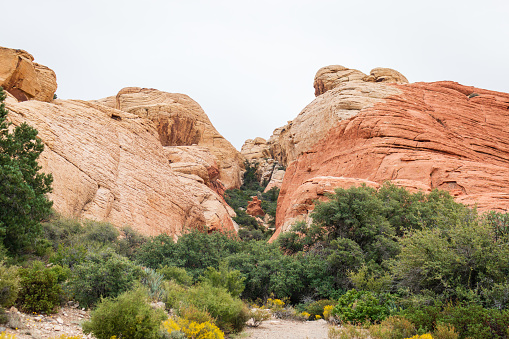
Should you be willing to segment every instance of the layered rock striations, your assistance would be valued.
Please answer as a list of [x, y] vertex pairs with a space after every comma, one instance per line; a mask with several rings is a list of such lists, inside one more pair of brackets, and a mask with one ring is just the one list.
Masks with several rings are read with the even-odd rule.
[[225, 139], [218, 133], [199, 104], [185, 94], [168, 93], [152, 89], [132, 87], [123, 89], [114, 97], [109, 97], [95, 102], [151, 120], [155, 125], [162, 146], [198, 146], [208, 149], [216, 159], [219, 171], [218, 178], [227, 189], [240, 187], [244, 160], [241, 154]]
[[374, 188], [386, 181], [414, 190], [430, 191], [435, 188], [447, 190], [456, 197], [457, 201], [472, 205], [476, 204], [481, 210], [509, 210], [509, 127], [506, 122], [509, 117], [509, 94], [479, 89], [450, 82], [404, 84], [367, 81], [359, 75], [347, 82], [341, 82], [321, 94], [301, 112], [297, 118], [282, 129], [278, 129], [272, 139], [273, 149], [280, 150], [279, 157], [288, 164], [279, 198], [276, 222], [277, 231], [275, 237], [297, 220], [308, 220], [307, 215], [313, 208], [313, 199], [324, 199], [324, 193], [333, 191], [334, 187], [347, 187], [364, 183]]
[[[209, 230], [235, 231], [237, 227], [232, 218], [236, 214], [225, 202], [221, 194], [224, 190], [222, 180], [230, 185], [238, 185], [242, 157], [232, 146], [217, 133], [199, 106], [187, 96], [143, 89], [124, 90], [119, 93], [133, 93], [93, 102], [74, 100], [47, 100], [37, 95], [48, 89], [41, 84], [41, 92], [32, 92], [23, 84], [31, 78], [20, 76], [24, 80], [14, 87], [27, 95], [20, 98], [18, 90], [11, 90], [6, 101], [10, 120], [16, 125], [26, 122], [38, 130], [38, 135], [45, 144], [45, 149], [39, 160], [43, 172], [50, 173], [54, 176], [53, 191], [50, 196], [56, 210], [66, 216], [108, 221], [119, 227], [129, 225], [147, 236], [165, 233], [177, 236], [189, 228], [208, 226]], [[0, 53], [0, 75], [9, 73], [4, 61]], [[54, 90], [45, 97], [53, 99]], [[17, 55], [18, 51], [10, 51], [7, 55]]]

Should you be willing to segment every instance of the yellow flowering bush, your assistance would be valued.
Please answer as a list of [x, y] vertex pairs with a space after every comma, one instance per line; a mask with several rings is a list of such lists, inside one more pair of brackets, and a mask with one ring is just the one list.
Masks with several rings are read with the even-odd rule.
[[405, 338], [408, 339], [432, 339], [434, 338], [430, 335], [432, 334], [427, 333], [426, 334], [420, 335], [416, 335], [410, 338]]
[[285, 302], [279, 299], [276, 299], [268, 298], [266, 303], [266, 307], [273, 310], [280, 310], [284, 307], [285, 303]]
[[[65, 334], [63, 334], [57, 337], [53, 337], [52, 339], [83, 339], [83, 337], [81, 336], [69, 336]], [[117, 338], [115, 337], [111, 337], [115, 339]]]
[[320, 315], [315, 315], [315, 319], [318, 320], [322, 318]]
[[334, 308], [334, 305], [328, 305], [324, 307], [324, 311], [323, 312], [324, 319], [329, 320], [329, 319], [332, 315], [331, 313]]
[[192, 321], [188, 320], [184, 318], [177, 317], [176, 320], [172, 319], [171, 318], [163, 322], [163, 326], [170, 334], [175, 331], [179, 331], [185, 334], [187, 338], [194, 339], [224, 339], [224, 334], [219, 328], [209, 321], [203, 323], [199, 323]]
[[4, 331], [0, 333], [0, 339], [14, 339], [16, 338], [15, 335], [9, 334]]

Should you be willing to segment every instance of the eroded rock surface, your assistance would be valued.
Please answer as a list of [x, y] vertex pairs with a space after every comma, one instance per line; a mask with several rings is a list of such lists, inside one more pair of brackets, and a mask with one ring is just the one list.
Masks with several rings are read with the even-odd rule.
[[24, 101], [33, 99], [47, 102], [51, 102], [57, 88], [56, 75], [52, 70], [45, 66], [35, 63], [32, 55], [23, 50], [0, 47], [0, 85], [8, 92], [12, 95], [19, 101]]
[[[402, 85], [383, 83], [365, 83], [354, 81], [333, 88], [315, 99], [303, 112], [314, 112], [313, 120], [323, 128], [317, 131], [320, 136], [315, 143], [306, 142], [299, 152], [299, 142], [288, 159], [294, 160], [288, 166], [279, 198], [276, 225], [279, 232], [283, 231], [295, 220], [304, 219], [312, 208], [312, 200], [320, 197], [320, 184], [325, 179], [332, 187], [344, 187], [344, 180], [365, 180], [377, 184], [389, 181], [407, 188], [429, 191], [435, 188], [447, 190], [460, 202], [472, 205], [476, 204], [480, 210], [509, 210], [509, 129], [507, 122], [509, 115], [509, 94], [490, 91], [462, 85], [452, 82], [419, 83]], [[343, 118], [337, 116], [334, 124], [330, 113], [345, 104], [350, 105], [352, 96], [345, 96], [345, 91], [363, 96], [372, 103]], [[301, 131], [294, 136], [305, 135], [306, 131]], [[341, 177], [340, 182], [331, 179]], [[364, 91], [366, 84], [370, 90]]]
[[38, 130], [46, 148], [39, 159], [44, 172], [53, 174], [54, 180], [51, 198], [57, 211], [68, 216], [108, 221], [119, 227], [129, 225], [146, 235], [166, 233], [178, 236], [186, 228], [207, 226], [212, 230], [222, 230], [235, 231], [236, 226], [231, 218], [235, 214], [213, 187], [213, 183], [220, 174], [210, 149], [197, 147], [191, 150], [184, 147], [163, 147], [155, 124], [150, 120], [131, 113], [96, 103], [76, 100], [55, 100], [51, 103], [32, 100], [18, 103], [10, 96], [6, 106], [10, 110], [9, 117], [16, 125], [26, 122]]
[[104, 105], [151, 120], [155, 125], [162, 146], [190, 146], [195, 145], [207, 148], [209, 152], [215, 156], [219, 173], [218, 178], [227, 189], [240, 187], [241, 181], [241, 172], [243, 168], [243, 157], [231, 144], [218, 133], [199, 104], [185, 94], [167, 93], [153, 89], [130, 87], [122, 89], [115, 97], [110, 97], [95, 101]]

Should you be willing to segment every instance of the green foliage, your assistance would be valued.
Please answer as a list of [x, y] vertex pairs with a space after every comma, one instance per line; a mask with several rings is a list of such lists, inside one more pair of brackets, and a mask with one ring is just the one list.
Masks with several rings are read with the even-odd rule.
[[348, 273], [348, 277], [357, 290], [372, 291], [370, 292], [378, 293], [389, 292], [393, 278], [389, 272], [375, 272], [371, 270], [364, 264], [359, 270], [355, 271], [351, 271]]
[[116, 242], [115, 249], [117, 253], [130, 259], [134, 259], [135, 252], [149, 239], [132, 228], [128, 226], [121, 229], [121, 234], [120, 238], [117, 238]]
[[225, 289], [220, 287], [216, 287], [206, 284], [200, 284], [187, 289], [184, 301], [200, 309], [205, 310], [214, 318], [216, 319], [216, 324], [225, 332], [239, 332], [244, 328], [249, 316], [249, 311], [244, 303], [239, 298], [235, 298]]
[[221, 261], [232, 253], [238, 252], [241, 243], [234, 237], [227, 234], [216, 232], [209, 234], [197, 230], [193, 230], [188, 233], [181, 236], [176, 243], [167, 235], [160, 235], [151, 239], [141, 246], [135, 255], [136, 260], [139, 264], [156, 269], [163, 266], [169, 266], [182, 267], [196, 279], [209, 267], [218, 268]]
[[380, 324], [372, 325], [369, 328], [370, 335], [375, 339], [394, 339], [409, 338], [414, 336], [417, 332], [414, 324], [407, 319], [403, 317], [399, 316], [390, 316], [382, 321]]
[[61, 283], [65, 281], [69, 275], [69, 271], [59, 266], [46, 267], [42, 262], [34, 261], [30, 267], [19, 269], [20, 281], [21, 288], [17, 301], [21, 309], [25, 312], [35, 312], [54, 313], [62, 301], [62, 292]]
[[109, 248], [105, 248], [94, 251], [89, 251], [84, 261], [74, 266], [70, 279], [67, 285], [69, 291], [80, 304], [84, 307], [88, 307], [95, 304], [102, 297], [115, 297], [130, 289], [136, 280], [142, 277], [143, 273], [141, 268], [126, 258], [119, 255]]
[[152, 300], [161, 301], [163, 300], [166, 294], [163, 284], [164, 280], [164, 276], [160, 273], [150, 268], [142, 268], [143, 274], [140, 280], [141, 284], [145, 286], [147, 294]]
[[37, 162], [39, 155], [44, 150], [44, 145], [41, 140], [37, 138], [37, 130], [24, 123], [14, 128], [12, 132], [8, 131], [11, 124], [6, 121], [8, 112], [3, 102], [6, 96], [4, 91], [0, 87], [0, 207], [0, 241], [10, 252], [19, 254], [33, 247], [35, 241], [41, 234], [41, 221], [50, 214], [52, 203], [45, 195], [51, 191], [52, 176], [39, 173], [40, 167]]
[[148, 302], [148, 298], [144, 289], [140, 288], [124, 293], [115, 298], [102, 299], [95, 310], [91, 311], [91, 319], [83, 324], [83, 330], [85, 334], [92, 333], [97, 339], [109, 339], [113, 336], [120, 338], [145, 339], [157, 339], [160, 324], [167, 317], [161, 309], [153, 309]]
[[187, 286], [191, 286], [193, 282], [193, 278], [187, 272], [184, 268], [177, 267], [171, 266], [165, 266], [158, 269], [157, 268], [157, 272], [158, 272], [164, 276], [164, 279], [173, 281], [180, 285]]
[[239, 297], [245, 288], [244, 282], [246, 278], [241, 275], [240, 271], [228, 269], [227, 263], [223, 262], [219, 265], [219, 271], [212, 267], [208, 267], [201, 278], [202, 283], [209, 284], [214, 287], [222, 287], [226, 289], [233, 297]]
[[8, 307], [12, 305], [16, 299], [18, 295], [20, 288], [20, 276], [19, 278], [18, 268], [14, 266], [8, 267], [2, 262], [0, 262], [0, 309], [4, 307]]
[[393, 266], [393, 273], [399, 281], [400, 286], [408, 288], [414, 293], [418, 293], [424, 290], [428, 290], [441, 295], [445, 298], [468, 299], [467, 291], [476, 291], [482, 288], [491, 288], [493, 284], [508, 283], [507, 278], [509, 274], [509, 242], [501, 240], [497, 241], [492, 227], [480, 222], [475, 213], [471, 211], [463, 215], [459, 223], [446, 226], [431, 228], [427, 227], [410, 233], [400, 240], [402, 250]]
[[390, 315], [395, 312], [394, 303], [394, 297], [387, 294], [382, 296], [378, 296], [371, 292], [365, 291], [358, 291], [352, 289], [338, 299], [338, 303], [333, 309], [332, 314], [338, 317], [342, 323], [363, 323], [367, 321], [372, 323], [381, 321]]

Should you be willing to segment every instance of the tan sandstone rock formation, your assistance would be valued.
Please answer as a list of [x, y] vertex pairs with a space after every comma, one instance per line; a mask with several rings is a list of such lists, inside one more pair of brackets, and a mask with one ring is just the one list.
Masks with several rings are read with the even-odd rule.
[[56, 76], [52, 70], [45, 66], [35, 63], [32, 55], [23, 50], [0, 47], [0, 85], [8, 92], [12, 95], [19, 101], [24, 101], [32, 99], [42, 101], [51, 102], [57, 87]]
[[205, 180], [193, 172], [173, 168], [169, 161], [172, 151], [163, 148], [159, 140], [159, 136], [151, 121], [132, 114], [102, 105], [79, 100], [54, 100], [52, 104], [33, 100], [14, 104], [12, 100], [6, 105], [10, 111], [9, 118], [16, 124], [26, 122], [37, 129], [46, 147], [39, 160], [44, 172], [52, 173], [54, 178], [53, 192], [50, 196], [57, 211], [68, 216], [108, 221], [118, 226], [130, 225], [147, 236], [165, 233], [180, 235], [185, 227], [200, 227], [206, 224], [211, 229], [235, 230], [235, 226], [231, 218], [235, 214], [218, 194], [204, 184]]
[[189, 146], [196, 145], [207, 149], [216, 159], [219, 174], [218, 178], [227, 189], [240, 187], [241, 181], [241, 172], [244, 168], [242, 155], [225, 139], [218, 133], [201, 107], [187, 95], [163, 92], [153, 89], [132, 87], [122, 89], [116, 96], [94, 101], [104, 105], [151, 120], [155, 125], [162, 146]]
[[[330, 191], [335, 187], [347, 187], [352, 182], [365, 182], [374, 187], [386, 181], [414, 190], [430, 191], [435, 188], [448, 190], [459, 201], [471, 205], [476, 204], [482, 210], [491, 209], [505, 211], [509, 210], [509, 130], [506, 122], [509, 117], [509, 94], [479, 89], [450, 82], [422, 83], [400, 85], [391, 83], [380, 83], [355, 80], [347, 83], [341, 83], [319, 96], [290, 124], [277, 132], [272, 140], [281, 151], [281, 158], [287, 161], [288, 165], [279, 197], [276, 221], [277, 234], [286, 230], [295, 220], [306, 220], [308, 214], [313, 208], [312, 200], [323, 197], [322, 192]], [[344, 106], [354, 108], [350, 114], [340, 114]], [[295, 146], [291, 146], [291, 140], [296, 140]], [[311, 134], [317, 135], [314, 142]]]

